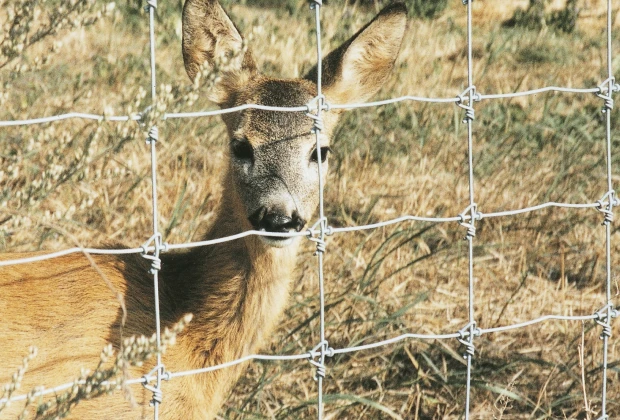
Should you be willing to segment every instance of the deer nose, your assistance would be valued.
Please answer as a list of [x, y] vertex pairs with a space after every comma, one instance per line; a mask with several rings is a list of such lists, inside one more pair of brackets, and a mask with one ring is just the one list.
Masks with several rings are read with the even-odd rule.
[[263, 230], [269, 232], [288, 232], [292, 230], [299, 232], [305, 226], [306, 222], [298, 213], [297, 211], [293, 211], [291, 217], [276, 210], [269, 210], [263, 207], [252, 214], [249, 218], [250, 222], [256, 230]]

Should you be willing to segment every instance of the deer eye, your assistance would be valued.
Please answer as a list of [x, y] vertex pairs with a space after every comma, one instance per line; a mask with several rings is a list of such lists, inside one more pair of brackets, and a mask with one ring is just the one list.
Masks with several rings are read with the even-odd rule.
[[[332, 151], [330, 147], [321, 147], [320, 149], [321, 159], [322, 164], [326, 161], [328, 153]], [[310, 158], [311, 162], [318, 162], [318, 156], [317, 149], [314, 149], [312, 153]]]
[[244, 160], [248, 160], [253, 161], [254, 155], [254, 151], [252, 147], [248, 141], [244, 139], [243, 140], [239, 139], [233, 139], [231, 143], [231, 150], [233, 154], [237, 159]]

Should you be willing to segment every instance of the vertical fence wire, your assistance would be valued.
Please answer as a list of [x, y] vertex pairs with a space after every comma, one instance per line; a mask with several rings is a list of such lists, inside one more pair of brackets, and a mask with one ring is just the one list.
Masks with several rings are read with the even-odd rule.
[[468, 420], [470, 415], [472, 367], [474, 352], [474, 336], [475, 326], [474, 299], [474, 276], [473, 253], [473, 241], [475, 234], [475, 225], [476, 207], [474, 193], [473, 152], [473, 124], [474, 118], [473, 109], [473, 105], [475, 94], [475, 87], [473, 83], [472, 37], [472, 4], [473, 0], [463, 0], [467, 11], [467, 70], [468, 84], [467, 89], [469, 94], [468, 103], [470, 113], [466, 116], [464, 121], [467, 125], [467, 140], [469, 195], [469, 207], [471, 218], [469, 222], [471, 226], [467, 234], [466, 238], [468, 245], [468, 307], [469, 331], [467, 351], [465, 355], [467, 363], [466, 393], [465, 412], [465, 419]]
[[609, 98], [604, 107], [606, 131], [606, 150], [607, 196], [608, 201], [606, 217], [603, 224], [605, 228], [605, 251], [606, 257], [605, 302], [604, 313], [605, 319], [601, 336], [603, 343], [603, 349], [601, 399], [601, 415], [598, 420], [604, 420], [610, 418], [607, 414], [607, 380], [609, 343], [609, 339], [611, 335], [611, 328], [610, 326], [613, 308], [611, 299], [611, 221], [613, 218], [613, 209], [615, 198], [612, 181], [611, 158], [611, 111], [613, 107], [613, 96], [615, 85], [612, 64], [613, 57], [612, 52], [613, 45], [612, 40], [612, 0], [607, 0], [607, 20], [606, 24], [607, 36], [607, 97]]
[[318, 396], [317, 401], [318, 407], [318, 419], [322, 420], [324, 408], [323, 395], [323, 383], [325, 376], [325, 360], [327, 347], [325, 335], [325, 306], [324, 273], [325, 233], [327, 225], [324, 210], [324, 197], [323, 193], [324, 181], [322, 170], [321, 141], [321, 135], [322, 123], [321, 114], [324, 101], [322, 93], [322, 58], [320, 12], [323, 0], [311, 0], [311, 7], [314, 11], [316, 34], [317, 72], [317, 104], [314, 128], [314, 132], [316, 140], [316, 146], [319, 185], [318, 189], [319, 205], [319, 237], [317, 241], [317, 249], [316, 253], [318, 269], [320, 317], [319, 322], [319, 345], [317, 346], [320, 351], [319, 361], [317, 365], [317, 371], [316, 375]]
[[[153, 392], [153, 397], [151, 403], [153, 407], [154, 419], [158, 420], [159, 416], [159, 410], [162, 399], [161, 385], [163, 370], [161, 350], [161, 328], [158, 285], [159, 271], [161, 267], [161, 263], [159, 259], [161, 244], [161, 236], [159, 232], [157, 193], [157, 163], [156, 144], [159, 139], [159, 135], [157, 126], [153, 125], [150, 130], [147, 142], [150, 146], [151, 160], [152, 204], [152, 212], [154, 253], [151, 257], [152, 264], [150, 272], [153, 276], [156, 340], [156, 348], [155, 387], [151, 388], [146, 388]], [[147, 0], [147, 6], [149, 14], [149, 33], [150, 55], [151, 79], [151, 112], [157, 115], [156, 61], [155, 47], [156, 43], [155, 38], [155, 14], [157, 6], [157, 0]], [[148, 382], [144, 384], [148, 387]]]

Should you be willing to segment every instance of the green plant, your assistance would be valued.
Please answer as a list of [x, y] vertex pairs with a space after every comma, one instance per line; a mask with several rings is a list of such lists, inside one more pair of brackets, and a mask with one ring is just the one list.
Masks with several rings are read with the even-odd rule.
[[448, 0], [436, 0], [432, 1], [422, 0], [406, 0], [406, 3], [410, 11], [410, 15], [414, 17], [418, 17], [426, 19], [433, 19], [437, 17], [443, 13], [446, 8], [448, 4]]
[[577, 6], [577, 0], [567, 0], [565, 7], [560, 10], [556, 10], [549, 13], [546, 12], [546, 6], [549, 0], [531, 0], [528, 8], [524, 10], [520, 8], [515, 11], [511, 19], [504, 22], [504, 25], [508, 27], [520, 27], [535, 30], [539, 30], [547, 27], [567, 33], [571, 33], [575, 30], [579, 13], [579, 9]]

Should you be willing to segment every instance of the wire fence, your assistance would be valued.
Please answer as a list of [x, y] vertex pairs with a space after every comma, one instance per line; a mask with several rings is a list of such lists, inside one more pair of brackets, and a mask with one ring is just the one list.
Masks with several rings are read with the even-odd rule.
[[[467, 76], [468, 86], [462, 93], [450, 98], [435, 98], [408, 96], [373, 102], [340, 104], [328, 103], [322, 94], [321, 79], [321, 18], [322, 0], [309, 0], [310, 6], [314, 13], [316, 29], [317, 75], [317, 97], [304, 107], [276, 107], [251, 104], [220, 110], [163, 114], [162, 120], [185, 118], [210, 117], [250, 109], [289, 112], [305, 112], [316, 121], [313, 130], [316, 136], [319, 171], [319, 219], [310, 229], [295, 233], [276, 233], [252, 230], [213, 240], [175, 244], [164, 243], [159, 229], [157, 199], [157, 143], [159, 135], [157, 124], [150, 128], [147, 142], [150, 147], [152, 192], [152, 234], [148, 241], [138, 247], [127, 249], [72, 248], [28, 258], [0, 261], [0, 266], [24, 264], [51, 259], [74, 253], [103, 254], [139, 254], [151, 261], [155, 302], [155, 322], [158, 351], [161, 345], [158, 280], [160, 265], [159, 254], [173, 250], [215, 245], [253, 235], [288, 237], [303, 236], [316, 243], [316, 250], [320, 307], [319, 328], [320, 341], [309, 352], [292, 355], [270, 355], [254, 354], [224, 363], [195, 370], [172, 372], [166, 370], [159, 351], [154, 369], [143, 377], [126, 380], [126, 385], [141, 384], [153, 393], [154, 418], [158, 420], [162, 394], [162, 381], [190, 375], [197, 375], [229, 367], [253, 360], [288, 361], [307, 360], [316, 368], [315, 378], [318, 385], [318, 420], [324, 416], [323, 389], [326, 372], [325, 360], [336, 355], [361, 351], [391, 345], [404, 340], [457, 340], [463, 345], [467, 369], [464, 418], [470, 419], [472, 368], [476, 338], [486, 334], [505, 332], [552, 320], [575, 321], [593, 321], [600, 326], [603, 351], [600, 365], [602, 378], [600, 420], [611, 419], [607, 409], [608, 349], [611, 336], [611, 321], [620, 314], [612, 302], [611, 285], [612, 274], [611, 259], [611, 227], [614, 217], [614, 208], [620, 204], [612, 185], [612, 157], [611, 112], [614, 106], [613, 93], [620, 91], [620, 85], [615, 82], [612, 66], [612, 0], [607, 0], [606, 42], [607, 48], [607, 78], [599, 86], [588, 88], [545, 87], [512, 93], [484, 94], [478, 92], [474, 84], [472, 49], [472, 0], [462, 0], [467, 16]], [[460, 214], [452, 217], [424, 217], [408, 215], [378, 223], [338, 228], [330, 226], [324, 211], [323, 187], [325, 181], [321, 175], [321, 150], [319, 136], [322, 126], [322, 113], [330, 110], [374, 107], [408, 101], [453, 104], [463, 109], [465, 113], [463, 123], [467, 125], [469, 204]], [[468, 323], [457, 331], [447, 334], [404, 334], [385, 340], [358, 346], [342, 348], [331, 348], [325, 336], [325, 303], [323, 262], [326, 254], [326, 238], [331, 235], [378, 228], [410, 221], [438, 223], [457, 223], [465, 228], [468, 247]], [[595, 94], [604, 101], [602, 111], [605, 115], [606, 137], [606, 192], [602, 198], [586, 203], [547, 202], [531, 207], [488, 213], [481, 212], [476, 202], [473, 162], [475, 103], [480, 101], [520, 97], [551, 92], [574, 94]], [[601, 303], [601, 308], [588, 315], [574, 316], [547, 315], [524, 322], [492, 328], [480, 328], [476, 323], [473, 250], [477, 222], [483, 219], [512, 216], [546, 208], [594, 209], [602, 213], [605, 236], [605, 301]], [[144, 114], [112, 116], [71, 112], [60, 115], [24, 120], [0, 121], [0, 127], [21, 126], [54, 122], [73, 118], [117, 122], [145, 120]], [[155, 19], [157, 0], [147, 0], [149, 24], [152, 107], [156, 102], [158, 93], [156, 88]], [[39, 390], [34, 396], [52, 395], [74, 386], [74, 382]], [[25, 401], [30, 395], [10, 396], [10, 401]]]

